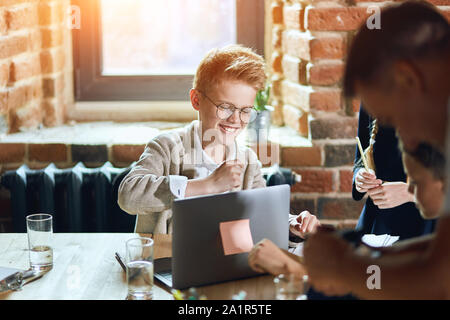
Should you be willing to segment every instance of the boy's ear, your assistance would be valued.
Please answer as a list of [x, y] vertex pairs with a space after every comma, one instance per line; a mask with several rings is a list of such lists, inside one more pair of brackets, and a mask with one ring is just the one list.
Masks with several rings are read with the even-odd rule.
[[394, 70], [393, 76], [395, 83], [397, 87], [406, 91], [422, 91], [425, 89], [424, 80], [421, 74], [417, 68], [409, 62], [405, 61], [397, 61], [394, 65], [393, 72]]
[[190, 92], [190, 98], [192, 107], [196, 110], [199, 111], [199, 92], [195, 89], [191, 89]]

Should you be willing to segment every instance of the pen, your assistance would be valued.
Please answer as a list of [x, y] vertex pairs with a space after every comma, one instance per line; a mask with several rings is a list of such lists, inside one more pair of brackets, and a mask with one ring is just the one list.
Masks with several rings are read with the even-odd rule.
[[116, 252], [115, 255], [115, 257], [118, 262], [122, 268], [125, 273], [126, 271], [126, 267], [123, 262], [123, 261], [120, 256], [119, 253]]

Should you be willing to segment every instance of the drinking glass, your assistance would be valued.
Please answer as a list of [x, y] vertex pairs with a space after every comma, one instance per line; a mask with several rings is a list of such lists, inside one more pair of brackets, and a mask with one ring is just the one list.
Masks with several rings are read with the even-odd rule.
[[53, 232], [52, 221], [53, 223], [52, 215], [40, 213], [26, 216], [27, 231], [29, 248], [29, 254], [30, 268], [37, 272], [46, 272], [52, 269], [53, 265], [53, 250], [51, 244]]
[[130, 239], [126, 242], [126, 267], [128, 290], [127, 300], [151, 300], [153, 297], [153, 246], [154, 242], [151, 238], [141, 237]]

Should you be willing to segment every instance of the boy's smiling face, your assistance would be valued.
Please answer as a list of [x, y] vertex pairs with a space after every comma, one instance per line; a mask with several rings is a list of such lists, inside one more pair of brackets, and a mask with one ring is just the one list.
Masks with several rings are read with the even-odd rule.
[[202, 132], [204, 140], [226, 145], [233, 143], [235, 139], [242, 131], [249, 124], [244, 122], [240, 119], [240, 114], [237, 110], [226, 119], [222, 119], [218, 117], [217, 106], [223, 103], [227, 103], [228, 105], [232, 105], [238, 109], [248, 108], [253, 106], [257, 91], [255, 88], [245, 82], [236, 80], [223, 80], [217, 87], [213, 87], [205, 92], [191, 89], [191, 102], [194, 108], [199, 111], [199, 116], [202, 126]]

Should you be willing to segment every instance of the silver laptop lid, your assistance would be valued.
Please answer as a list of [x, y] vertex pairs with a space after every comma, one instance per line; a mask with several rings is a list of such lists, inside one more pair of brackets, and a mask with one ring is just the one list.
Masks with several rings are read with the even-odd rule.
[[270, 187], [247, 190], [236, 192], [175, 200], [173, 204], [172, 270], [173, 287], [181, 289], [259, 275], [248, 266], [248, 252], [225, 255], [220, 230], [220, 223], [248, 219], [253, 245], [265, 238], [269, 239], [281, 248], [288, 249], [290, 190], [288, 184]]

